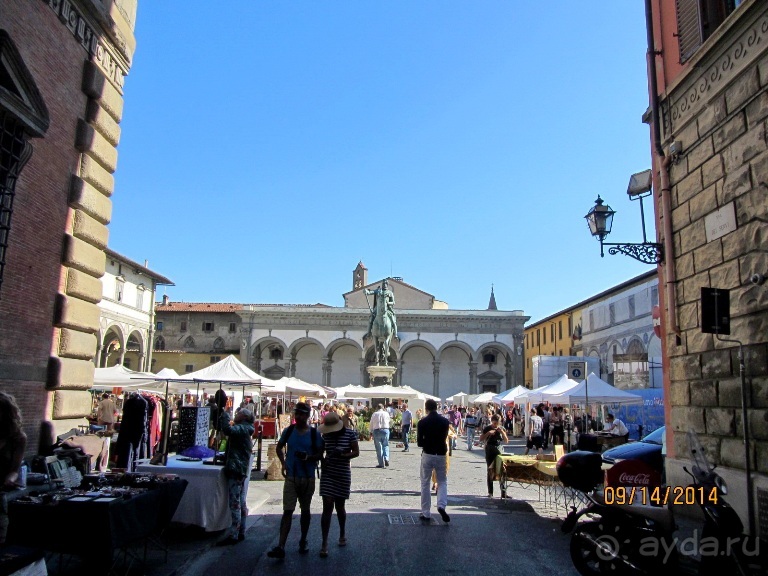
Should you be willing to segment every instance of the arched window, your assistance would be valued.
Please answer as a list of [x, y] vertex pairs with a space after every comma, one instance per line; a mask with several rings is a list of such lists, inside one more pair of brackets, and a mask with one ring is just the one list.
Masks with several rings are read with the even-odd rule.
[[165, 350], [165, 346], [166, 346], [164, 338], [162, 336], [158, 336], [155, 341], [154, 346], [154, 350], [158, 350], [160, 351]]
[[192, 336], [188, 336], [185, 340], [183, 346], [187, 349], [191, 349], [195, 347], [195, 342]]
[[223, 338], [219, 337], [217, 337], [213, 343], [213, 347], [214, 351], [220, 351], [224, 349], [224, 342]]

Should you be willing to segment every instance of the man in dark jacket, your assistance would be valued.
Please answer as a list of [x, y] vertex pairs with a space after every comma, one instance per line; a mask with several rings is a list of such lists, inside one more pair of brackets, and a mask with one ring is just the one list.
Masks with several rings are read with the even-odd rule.
[[233, 545], [245, 539], [245, 526], [248, 513], [245, 500], [246, 496], [245, 483], [250, 479], [250, 460], [252, 452], [252, 437], [254, 433], [254, 414], [248, 409], [242, 409], [235, 415], [234, 423], [230, 425], [229, 414], [223, 412], [219, 418], [219, 428], [223, 434], [227, 436], [227, 455], [224, 473], [227, 478], [229, 497], [229, 505], [232, 517], [232, 523], [227, 533], [227, 537], [217, 543], [217, 545]]
[[449, 522], [450, 518], [445, 509], [447, 502], [447, 454], [448, 448], [447, 441], [449, 430], [449, 420], [437, 413], [437, 403], [429, 398], [425, 403], [426, 416], [417, 423], [417, 445], [423, 449], [420, 474], [421, 486], [421, 521], [430, 522], [431, 495], [430, 486], [433, 470], [435, 471], [438, 489], [437, 498], [437, 509], [444, 522]]

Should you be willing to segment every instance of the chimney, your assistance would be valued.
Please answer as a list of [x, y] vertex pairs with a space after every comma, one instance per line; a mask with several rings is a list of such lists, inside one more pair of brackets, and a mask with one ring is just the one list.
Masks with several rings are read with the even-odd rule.
[[167, 306], [169, 303], [169, 296], [167, 295], [163, 295], [163, 299], [162, 304], [163, 306]]

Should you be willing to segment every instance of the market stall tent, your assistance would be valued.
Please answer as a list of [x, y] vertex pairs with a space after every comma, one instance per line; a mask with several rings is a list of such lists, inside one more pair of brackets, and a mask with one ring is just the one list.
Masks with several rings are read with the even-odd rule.
[[390, 385], [379, 385], [381, 386], [366, 387], [356, 393], [360, 394], [360, 398], [400, 398], [405, 399], [414, 398], [418, 398], [421, 393], [410, 387], [398, 387]]
[[94, 383], [91, 390], [103, 390], [118, 387], [136, 386], [140, 384], [151, 384], [155, 382], [155, 374], [133, 371], [120, 364], [105, 368], [96, 368], [94, 371]]
[[470, 403], [475, 404], [485, 404], [494, 402], [493, 398], [496, 394], [492, 392], [485, 392], [475, 396], [469, 396], [468, 399]]
[[590, 373], [586, 381], [585, 380], [558, 396], [548, 396], [548, 400], [553, 403], [572, 404], [583, 404], [587, 402], [601, 404], [643, 404], [643, 398], [638, 395], [618, 389], [601, 379], [593, 373]]
[[508, 404], [516, 401], [517, 397], [530, 391], [525, 387], [519, 385], [511, 389], [503, 392], [494, 396], [493, 397], [493, 402], [500, 404]]
[[[578, 382], [568, 378], [566, 374], [559, 378], [550, 384], [536, 389], [527, 391], [517, 397], [517, 401], [535, 404], [547, 401], [555, 403], [559, 403], [562, 399], [560, 395], [578, 386]], [[552, 400], [551, 397], [557, 397], [557, 400]]]

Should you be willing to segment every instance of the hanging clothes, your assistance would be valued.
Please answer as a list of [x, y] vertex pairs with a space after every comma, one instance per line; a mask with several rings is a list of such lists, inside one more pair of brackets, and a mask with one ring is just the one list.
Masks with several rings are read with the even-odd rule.
[[123, 408], [123, 415], [117, 441], [117, 467], [124, 468], [130, 468], [135, 460], [139, 459], [140, 447], [144, 442], [146, 434], [148, 405], [147, 401], [137, 393], [133, 393], [125, 400]]

